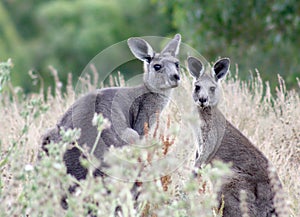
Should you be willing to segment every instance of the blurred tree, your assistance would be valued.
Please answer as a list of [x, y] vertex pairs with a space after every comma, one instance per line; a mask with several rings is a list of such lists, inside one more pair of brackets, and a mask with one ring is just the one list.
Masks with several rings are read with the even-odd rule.
[[[31, 80], [26, 72], [31, 69], [39, 73], [44, 79], [46, 86], [50, 85], [51, 78], [48, 65], [53, 65], [61, 73], [60, 77], [65, 81], [67, 72], [73, 72], [75, 80], [89, 61], [98, 53], [105, 48], [115, 43], [126, 39], [131, 36], [150, 35], [158, 35], [165, 36], [178, 31], [183, 35], [183, 41], [194, 47], [208, 59], [213, 61], [219, 56], [227, 56], [231, 58], [233, 64], [238, 63], [241, 76], [245, 78], [251, 78], [249, 71], [256, 68], [261, 72], [263, 79], [271, 81], [272, 86], [276, 85], [277, 73], [281, 73], [290, 88], [296, 85], [296, 77], [300, 75], [299, 55], [298, 51], [300, 43], [299, 35], [300, 31], [300, 2], [296, 0], [279, 0], [275, 1], [261, 0], [240, 1], [234, 0], [213, 1], [205, 0], [196, 1], [192, 0], [153, 1], [133, 0], [113, 0], [109, 1], [99, 0], [76, 0], [72, 1], [54, 0], [29, 0], [25, 1], [11, 0], [4, 0], [0, 5], [0, 59], [4, 61], [11, 57], [15, 66], [12, 72], [12, 77], [14, 84], [23, 86], [27, 92], [34, 90]], [[123, 69], [130, 72], [130, 67]], [[131, 68], [135, 67], [135, 63]]]
[[300, 2], [296, 0], [279, 0], [275, 1], [263, 0], [252, 0], [248, 1], [228, 0], [217, 1], [205, 0], [198, 1], [190, 0], [184, 0], [162, 1], [154, 0], [156, 4], [160, 6], [161, 12], [172, 18], [172, 26], [183, 34], [183, 39], [195, 48], [211, 61], [220, 56], [227, 56], [231, 58], [233, 66], [236, 62], [239, 66], [239, 73], [245, 78], [250, 78], [249, 70], [258, 69], [265, 80], [270, 80], [272, 87], [276, 85], [277, 73], [281, 74], [286, 80], [289, 87], [296, 86], [296, 76], [300, 77], [299, 53], [300, 41], [299, 35], [300, 31]]
[[0, 2], [0, 53], [0, 62], [3, 62], [9, 59], [11, 55], [13, 55], [15, 50], [19, 48], [21, 44], [21, 40], [16, 30], [14, 25], [9, 16], [9, 15], [3, 6], [2, 2]]
[[[94, 56], [108, 46], [126, 39], [131, 36], [150, 35], [168, 35], [172, 29], [168, 27], [168, 20], [164, 14], [159, 13], [158, 6], [148, 1], [136, 0], [122, 1], [124, 0], [76, 0], [72, 1], [54, 0], [29, 0], [25, 1], [9, 0], [5, 0], [3, 6], [0, 2], [0, 9], [7, 12], [6, 21], [2, 21], [3, 14], [0, 12], [0, 24], [16, 30], [13, 34], [15, 38], [20, 38], [21, 43], [15, 43], [12, 37], [8, 39], [13, 46], [5, 55], [1, 54], [0, 59], [12, 58], [15, 66], [12, 75], [14, 83], [23, 86], [27, 92], [34, 90], [30, 80], [25, 72], [32, 69], [40, 74], [44, 79], [47, 87], [50, 84], [51, 78], [48, 65], [53, 65], [61, 74], [60, 76], [65, 83], [68, 72], [72, 72], [75, 79], [79, 76], [83, 69]], [[0, 52], [4, 51], [4, 46], [0, 44]]]
[[[31, 41], [28, 40], [29, 36], [33, 37], [37, 32], [34, 23], [32, 19], [32, 11], [41, 1], [27, 0], [29, 1], [6, 1], [0, 2], [0, 60], [3, 61], [7, 60], [8, 58], [12, 58], [15, 66], [13, 71], [19, 73], [12, 73], [12, 80], [14, 84], [21, 85], [27, 89], [32, 85], [27, 73], [30, 68], [32, 56], [31, 45], [32, 47]], [[33, 33], [31, 35], [28, 33]]]

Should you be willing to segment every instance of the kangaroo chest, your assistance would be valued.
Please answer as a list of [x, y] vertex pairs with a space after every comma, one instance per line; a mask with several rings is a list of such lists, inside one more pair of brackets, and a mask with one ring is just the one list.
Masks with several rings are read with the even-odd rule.
[[208, 163], [214, 158], [215, 154], [220, 146], [225, 133], [226, 125], [226, 120], [222, 114], [217, 110], [209, 109], [199, 109], [200, 123], [200, 125], [198, 131], [198, 151], [199, 156], [196, 163], [198, 165], [206, 164]]

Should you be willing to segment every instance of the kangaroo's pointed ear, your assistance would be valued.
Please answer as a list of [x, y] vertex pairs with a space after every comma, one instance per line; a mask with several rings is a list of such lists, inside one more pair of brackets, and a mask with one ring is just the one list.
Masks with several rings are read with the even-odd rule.
[[169, 53], [173, 56], [176, 57], [178, 55], [181, 41], [181, 36], [180, 34], [176, 34], [172, 40], [168, 43], [162, 51], [161, 53]]
[[193, 77], [197, 79], [203, 74], [204, 70], [204, 68], [202, 62], [198, 59], [194, 57], [188, 57], [187, 61], [188, 63], [188, 69], [190, 73]]
[[130, 49], [134, 56], [138, 59], [150, 63], [154, 56], [154, 52], [151, 46], [144, 40], [140, 38], [129, 38], [127, 42]]
[[229, 58], [223, 58], [219, 60], [214, 64], [213, 68], [214, 74], [214, 75], [217, 81], [218, 80], [223, 79], [225, 77], [229, 70], [230, 65], [230, 61]]

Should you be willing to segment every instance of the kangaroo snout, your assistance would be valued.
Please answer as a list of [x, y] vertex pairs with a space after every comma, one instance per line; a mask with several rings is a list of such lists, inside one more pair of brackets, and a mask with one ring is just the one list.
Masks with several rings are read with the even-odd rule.
[[199, 105], [202, 107], [208, 106], [208, 98], [205, 97], [201, 97], [197, 100], [199, 101]]
[[173, 74], [172, 76], [171, 74], [170, 80], [173, 81], [179, 81], [180, 80], [180, 76], [177, 74]]
[[166, 81], [171, 88], [174, 88], [178, 86], [179, 84], [180, 78], [179, 74], [171, 74], [173, 75], [169, 75], [168, 80], [169, 81]]
[[207, 102], [209, 100], [207, 98], [201, 97], [203, 98], [199, 98], [199, 102], [203, 104]]

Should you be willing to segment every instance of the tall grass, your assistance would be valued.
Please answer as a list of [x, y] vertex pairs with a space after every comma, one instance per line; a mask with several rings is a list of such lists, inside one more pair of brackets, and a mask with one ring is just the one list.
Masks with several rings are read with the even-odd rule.
[[[172, 172], [159, 176], [154, 175], [152, 181], [140, 183], [139, 189], [140, 195], [137, 201], [133, 200], [131, 191], [133, 183], [107, 177], [94, 179], [92, 173], [88, 174], [87, 179], [79, 183], [72, 177], [66, 174], [65, 168], [62, 157], [70, 142], [78, 137], [80, 132], [76, 130], [63, 132], [64, 140], [57, 144], [50, 144], [49, 149], [49, 155], [43, 155], [39, 161], [37, 157], [40, 150], [40, 138], [47, 128], [52, 127], [60, 117], [74, 101], [75, 95], [70, 76], [66, 93], [61, 92], [61, 84], [55, 69], [50, 69], [56, 81], [54, 93], [49, 89], [46, 94], [42, 91], [36, 94], [24, 95], [21, 89], [10, 84], [9, 77], [10, 63], [1, 63], [0, 68], [1, 85], [0, 100], [0, 168], [1, 173], [0, 186], [0, 216], [89, 216], [93, 215], [106, 216], [222, 216], [222, 209], [217, 209], [216, 193], [224, 175], [228, 174], [228, 166], [216, 161], [213, 168], [209, 166], [199, 171], [200, 175], [198, 179], [192, 177], [193, 166], [194, 148], [190, 127], [176, 127], [184, 115], [179, 108], [181, 106], [188, 111], [190, 120], [197, 119], [197, 114], [191, 112], [192, 105], [186, 95], [181, 96], [181, 105], [171, 103], [166, 112], [166, 120], [160, 120], [160, 126], [156, 127], [145, 136], [144, 143], [150, 143], [154, 141], [158, 144], [157, 149], [143, 153], [136, 153], [125, 150], [111, 150], [125, 157], [144, 163], [142, 168], [134, 168], [141, 172], [137, 177], [133, 170], [121, 171], [118, 164], [112, 166], [111, 171], [142, 179], [153, 162], [173, 152], [177, 156], [188, 153], [185, 161]], [[267, 157], [271, 161], [281, 180], [285, 191], [277, 195], [277, 207], [282, 210], [283, 216], [300, 216], [300, 175], [299, 171], [300, 161], [300, 103], [299, 90], [286, 90], [283, 78], [278, 77], [278, 87], [275, 95], [271, 95], [268, 83], [263, 82], [257, 72], [250, 82], [239, 81], [238, 73], [232, 73], [223, 84], [224, 99], [220, 106], [225, 116], [253, 142]], [[87, 159], [82, 159], [85, 166], [92, 167], [97, 161], [86, 152]], [[186, 91], [191, 91], [191, 80], [184, 75], [182, 86]], [[61, 208], [61, 198], [67, 196], [69, 209], [65, 210]], [[79, 186], [71, 196], [67, 189], [76, 182]], [[88, 82], [90, 89], [95, 88], [94, 83]], [[289, 202], [289, 207], [285, 206], [283, 200]], [[118, 206], [123, 211], [115, 211]]]

